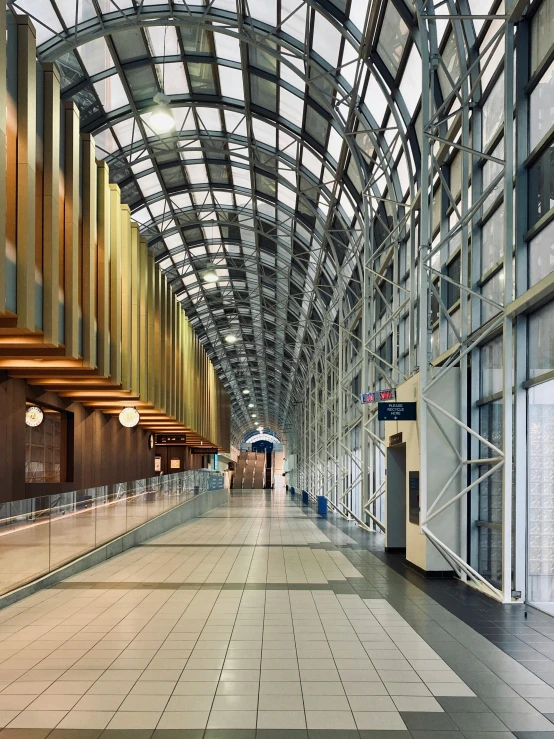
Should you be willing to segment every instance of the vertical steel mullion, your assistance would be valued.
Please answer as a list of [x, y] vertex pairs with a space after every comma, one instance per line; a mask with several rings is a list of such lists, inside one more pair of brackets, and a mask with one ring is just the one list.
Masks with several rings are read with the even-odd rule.
[[427, 33], [423, 35], [421, 46], [422, 64], [422, 92], [421, 111], [423, 132], [421, 146], [421, 204], [419, 237], [420, 241], [419, 264], [419, 352], [419, 401], [420, 449], [420, 522], [427, 518], [427, 411], [424, 395], [428, 374], [429, 352], [428, 319], [428, 285], [426, 265], [426, 259], [432, 240], [429, 199], [432, 195], [432, 169], [430, 165], [430, 147], [426, 129], [430, 122], [432, 107], [432, 87], [434, 82], [430, 64], [430, 50], [427, 44], [431, 42], [430, 29], [430, 22], [420, 16], [425, 12], [425, 3], [417, 2], [418, 18], [420, 29], [425, 28]]
[[[512, 504], [513, 478], [512, 462], [513, 458], [513, 407], [512, 403], [514, 347], [513, 342], [513, 318], [505, 313], [503, 320], [503, 440], [504, 464], [502, 470], [502, 594], [504, 603], [511, 603], [513, 586], [512, 579], [512, 521], [513, 517]], [[513, 97], [514, 65], [514, 25], [507, 22], [505, 31], [504, 84], [504, 152], [505, 166], [504, 189], [504, 307], [513, 301], [513, 181], [514, 172], [513, 149], [513, 121], [514, 101]]]

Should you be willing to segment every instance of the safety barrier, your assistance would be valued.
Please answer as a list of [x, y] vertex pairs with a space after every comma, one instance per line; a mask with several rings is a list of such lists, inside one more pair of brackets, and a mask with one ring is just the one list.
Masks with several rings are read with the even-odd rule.
[[194, 470], [112, 485], [6, 503], [0, 506], [0, 596], [39, 578], [86, 554], [91, 552], [124, 535], [195, 497], [195, 488], [199, 493], [224, 489], [224, 478], [222, 474], [206, 470]]

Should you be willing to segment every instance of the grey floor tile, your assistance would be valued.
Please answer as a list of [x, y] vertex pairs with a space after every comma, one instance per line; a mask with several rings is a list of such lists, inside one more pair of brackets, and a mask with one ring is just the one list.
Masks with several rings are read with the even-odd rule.
[[281, 729], [257, 729], [256, 735], [256, 739], [308, 739], [308, 733], [306, 729], [289, 729], [285, 730]]
[[456, 730], [458, 727], [446, 713], [404, 712], [401, 715], [405, 723], [408, 730], [434, 731], [443, 730]]
[[507, 727], [513, 731], [547, 731], [554, 730], [554, 724], [549, 719], [537, 712], [535, 714], [523, 713], [499, 713], [498, 716]]
[[351, 730], [336, 730], [314, 729], [308, 729], [308, 739], [360, 739], [360, 735], [357, 729]]
[[436, 699], [447, 713], [460, 712], [487, 712], [492, 706], [487, 707], [486, 702], [476, 697], [439, 697]]
[[207, 729], [204, 735], [204, 739], [256, 739], [256, 729]]
[[498, 716], [491, 712], [487, 713], [456, 713], [450, 714], [451, 718], [455, 722], [459, 729], [467, 731], [471, 730], [488, 731], [504, 731], [508, 728], [506, 723], [502, 722]]

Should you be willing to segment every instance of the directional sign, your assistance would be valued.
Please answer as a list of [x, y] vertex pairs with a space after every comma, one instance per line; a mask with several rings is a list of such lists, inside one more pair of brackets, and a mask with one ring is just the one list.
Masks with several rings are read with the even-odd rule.
[[360, 395], [360, 399], [362, 404], [367, 404], [371, 403], [395, 400], [396, 396], [396, 389], [385, 389], [387, 390], [371, 391], [367, 392]]
[[378, 420], [383, 421], [409, 421], [416, 420], [416, 410], [417, 406], [416, 402], [383, 402], [378, 404]]

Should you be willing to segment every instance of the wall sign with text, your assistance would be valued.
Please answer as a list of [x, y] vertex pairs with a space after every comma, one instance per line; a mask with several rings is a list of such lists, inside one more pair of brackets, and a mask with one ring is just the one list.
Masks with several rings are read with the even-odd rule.
[[371, 391], [364, 393], [360, 394], [360, 399], [362, 404], [366, 404], [378, 402], [391, 401], [396, 399], [396, 389], [387, 389], [385, 390], [375, 391]]
[[387, 402], [378, 404], [378, 420], [383, 421], [411, 421], [416, 420], [417, 406], [417, 402]]

